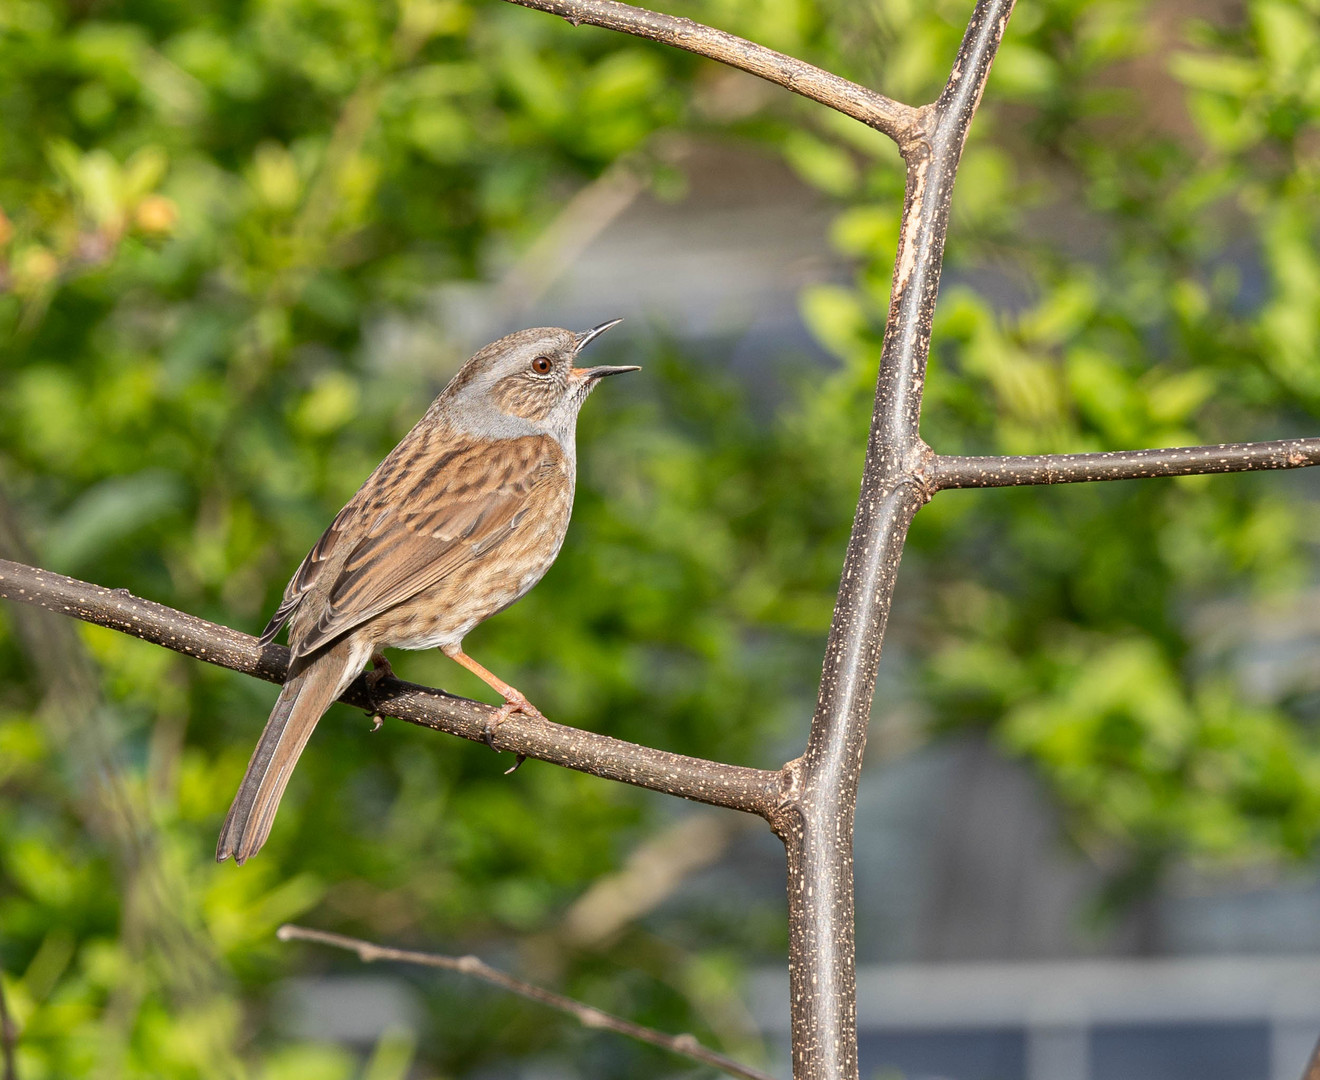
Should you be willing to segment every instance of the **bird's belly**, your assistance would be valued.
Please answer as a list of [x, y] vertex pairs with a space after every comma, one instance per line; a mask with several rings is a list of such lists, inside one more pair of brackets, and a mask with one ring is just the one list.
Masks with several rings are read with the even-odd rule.
[[422, 649], [457, 644], [474, 626], [519, 600], [543, 577], [558, 555], [565, 536], [571, 504], [571, 491], [562, 506], [551, 507], [534, 522], [525, 522], [508, 539], [479, 558], [465, 564], [408, 603], [405, 611], [396, 609], [380, 617], [391, 622], [381, 641], [382, 646], [409, 649]]

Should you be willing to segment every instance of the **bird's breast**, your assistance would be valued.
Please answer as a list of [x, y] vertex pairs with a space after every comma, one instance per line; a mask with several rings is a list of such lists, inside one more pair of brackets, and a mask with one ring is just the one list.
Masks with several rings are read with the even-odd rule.
[[479, 558], [470, 561], [417, 598], [417, 602], [388, 614], [382, 643], [403, 648], [424, 648], [457, 643], [476, 625], [514, 603], [536, 585], [549, 569], [562, 548], [571, 514], [575, 480], [557, 461], [535, 485], [508, 536]]

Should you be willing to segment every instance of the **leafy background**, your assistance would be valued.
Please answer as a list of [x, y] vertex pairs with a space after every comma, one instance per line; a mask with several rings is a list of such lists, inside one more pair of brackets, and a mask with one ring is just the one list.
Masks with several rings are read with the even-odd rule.
[[[875, 134], [782, 94], [721, 110], [719, 73], [687, 56], [483, 0], [8, 0], [0, 10], [0, 537], [5, 553], [253, 631], [307, 545], [463, 358], [464, 343], [432, 317], [437, 283], [488, 280], [545, 232], [572, 194], [624, 168], [664, 198], [682, 198], [684, 168], [661, 152], [668, 137], [720, 140], [780, 156], [836, 206], [830, 240], [856, 267], [853, 281], [808, 289], [800, 311], [832, 362], [801, 367], [767, 416], [741, 384], [666, 335], [626, 343], [647, 375], [597, 395], [584, 415], [581, 493], [568, 546], [541, 587], [472, 637], [472, 649], [560, 720], [703, 756], [773, 767], [801, 745], [859, 474], [902, 193], [897, 155]], [[689, 911], [657, 928], [642, 909], [601, 940], [566, 932], [592, 885], [689, 826], [658, 798], [544, 766], [505, 779], [487, 750], [393, 726], [368, 739], [364, 717], [336, 708], [304, 761], [267, 851], [241, 871], [211, 863], [214, 835], [273, 694], [270, 688], [94, 627], [45, 624], [12, 606], [0, 610], [0, 980], [22, 1027], [21, 1076], [304, 1077], [506, 1075], [519, 1058], [552, 1062], [559, 1075], [669, 1075], [675, 1063], [468, 986], [418, 977], [426, 1011], [361, 1055], [280, 1030], [277, 988], [290, 974], [357, 969], [353, 962], [274, 942], [286, 918], [401, 944], [480, 953], [599, 1005], [762, 1061], [768, 1053], [737, 1003], [746, 965], [783, 957], [782, 911]], [[1320, 12], [1314, 0], [1247, 0], [1239, 4], [1042, 0], [1021, 4], [990, 82], [959, 181], [923, 434], [941, 452], [1069, 451], [1314, 434], [1320, 414]], [[1247, 677], [1244, 654], [1265, 630], [1284, 634], [1315, 597], [1316, 482], [1295, 473], [941, 496], [917, 518], [904, 568], [893, 690], [927, 740], [975, 730], [1035, 765], [1065, 809], [1076, 850], [1104, 866], [1114, 907], [1138, 901], [1180, 860], [1263, 866], [1312, 856], [1320, 821], [1320, 680], [1306, 659], [1262, 686]], [[915, 101], [933, 98], [958, 44], [968, 4], [711, 0], [678, 10]], [[440, 659], [402, 656], [400, 674], [481, 697], [483, 688]]]

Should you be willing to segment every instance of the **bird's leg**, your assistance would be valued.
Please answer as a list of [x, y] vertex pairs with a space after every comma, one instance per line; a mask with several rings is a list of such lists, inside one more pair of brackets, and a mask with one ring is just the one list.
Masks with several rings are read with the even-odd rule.
[[391, 665], [383, 654], [378, 651], [373, 653], [371, 658], [372, 670], [366, 673], [365, 677], [369, 688], [373, 689], [384, 679], [395, 677]]
[[494, 736], [500, 725], [517, 711], [531, 718], [545, 720], [543, 714], [519, 691], [467, 655], [456, 645], [440, 646], [443, 653], [479, 677], [503, 697], [505, 703], [486, 726], [484, 741], [494, 750]]
[[372, 669], [365, 674], [365, 680], [368, 693], [371, 698], [373, 707], [371, 715], [373, 722], [373, 732], [380, 729], [383, 721], [378, 711], [378, 704], [375, 698], [375, 690], [383, 680], [395, 677], [391, 666], [382, 652], [374, 652], [371, 658]]

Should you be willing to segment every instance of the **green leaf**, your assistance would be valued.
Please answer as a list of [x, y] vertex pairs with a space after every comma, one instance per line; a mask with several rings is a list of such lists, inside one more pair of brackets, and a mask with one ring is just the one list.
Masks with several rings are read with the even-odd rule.
[[132, 475], [109, 478], [93, 486], [79, 496], [51, 528], [44, 544], [45, 554], [51, 565], [66, 572], [74, 573], [141, 530], [180, 510], [185, 503], [186, 484], [178, 474], [159, 469], [149, 469]]
[[859, 173], [852, 155], [844, 148], [803, 131], [793, 131], [784, 139], [783, 152], [790, 165], [809, 183], [832, 195], [845, 196], [857, 186]]

